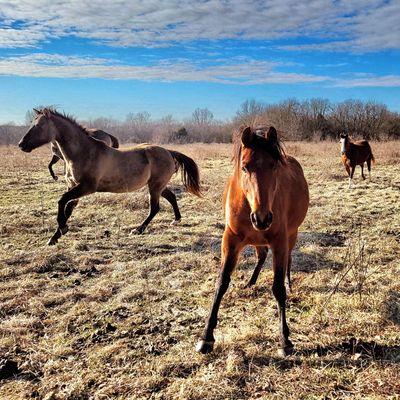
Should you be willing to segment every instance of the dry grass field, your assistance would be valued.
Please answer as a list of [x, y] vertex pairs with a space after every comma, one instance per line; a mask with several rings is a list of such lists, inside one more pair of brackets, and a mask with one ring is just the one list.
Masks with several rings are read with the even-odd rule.
[[[147, 194], [145, 190], [130, 194], [96, 194], [82, 199], [69, 222], [70, 232], [54, 247], [47, 247], [46, 242], [55, 227], [56, 203], [66, 186], [62, 178], [54, 183], [46, 169], [51, 153], [47, 147], [26, 155], [14, 147], [0, 147], [0, 358], [17, 361], [20, 372], [17, 376], [0, 381], [0, 399], [247, 399], [272, 398], [333, 399], [340, 398], [363, 399], [400, 398], [400, 276], [399, 271], [400, 235], [400, 143], [371, 143], [377, 163], [373, 166], [372, 181], [362, 181], [357, 168], [354, 188], [349, 191], [344, 169], [340, 162], [339, 143], [321, 143], [287, 143], [287, 151], [302, 163], [310, 188], [311, 205], [294, 252], [293, 271], [293, 291], [288, 301], [288, 320], [296, 353], [284, 360], [277, 357], [278, 322], [275, 303], [271, 291], [272, 277], [270, 256], [256, 286], [251, 289], [243, 288], [255, 264], [253, 249], [245, 250], [221, 307], [214, 352], [206, 357], [193, 351], [211, 302], [219, 263], [220, 242], [224, 224], [221, 202], [223, 187], [232, 169], [229, 145], [203, 145], [171, 146], [193, 157], [199, 163], [205, 195], [202, 200], [183, 192], [179, 174], [172, 182], [183, 216], [181, 226], [170, 226], [173, 215], [169, 205], [162, 199], [162, 210], [143, 236], [129, 235], [130, 230], [141, 222], [147, 213]], [[60, 162], [55, 168], [60, 176], [63, 168]]]

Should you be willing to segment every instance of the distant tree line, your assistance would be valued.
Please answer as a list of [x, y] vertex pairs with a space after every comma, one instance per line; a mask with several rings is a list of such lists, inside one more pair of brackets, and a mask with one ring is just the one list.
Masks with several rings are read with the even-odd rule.
[[[129, 113], [123, 121], [103, 117], [79, 122], [88, 127], [93, 127], [107, 131], [118, 137], [121, 142], [137, 143], [146, 142], [168, 143], [215, 142], [232, 142], [232, 132], [242, 125], [249, 125], [255, 127], [260, 127], [274, 125], [286, 140], [336, 140], [341, 132], [347, 132], [353, 137], [371, 140], [385, 140], [400, 139], [400, 114], [389, 110], [386, 105], [370, 101], [350, 100], [334, 103], [322, 98], [314, 98], [309, 100], [301, 101], [294, 99], [288, 99], [280, 103], [264, 103], [253, 100], [246, 100], [240, 107], [233, 118], [228, 121], [220, 121], [215, 119], [213, 114], [208, 108], [198, 108], [193, 111], [191, 118], [181, 121], [175, 120], [171, 114], [159, 119], [153, 119], [147, 111]], [[13, 123], [0, 125], [0, 144], [16, 144], [26, 131], [32, 118], [32, 112], [28, 111], [26, 115], [26, 125], [17, 125]]]
[[331, 103], [328, 99], [314, 98], [309, 100], [301, 101], [290, 99], [274, 104], [266, 104], [251, 100], [245, 101], [237, 112], [234, 122], [238, 125], [266, 126], [273, 125], [280, 131], [287, 140], [325, 140], [329, 139], [336, 140], [341, 132], [348, 132], [352, 137], [370, 140], [381, 140], [400, 139], [400, 114], [389, 110], [386, 105], [370, 101], [366, 102], [358, 100], [348, 100], [338, 103]]

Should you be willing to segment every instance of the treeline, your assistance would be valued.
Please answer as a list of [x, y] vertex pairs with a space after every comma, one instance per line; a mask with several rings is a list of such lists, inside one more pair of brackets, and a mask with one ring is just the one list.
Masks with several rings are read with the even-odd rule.
[[[191, 117], [183, 121], [178, 121], [170, 115], [154, 120], [148, 112], [129, 113], [123, 121], [104, 117], [86, 121], [80, 121], [83, 125], [104, 130], [117, 136], [121, 142], [137, 143], [144, 142], [168, 143], [215, 142], [230, 142], [232, 138], [232, 132], [241, 125], [247, 125], [258, 127], [274, 125], [286, 140], [336, 140], [341, 132], [347, 132], [355, 138], [364, 138], [370, 140], [385, 140], [400, 139], [400, 114], [389, 110], [386, 105], [373, 102], [365, 102], [358, 100], [349, 100], [338, 103], [333, 103], [326, 99], [316, 98], [302, 101], [294, 99], [289, 99], [280, 103], [270, 104], [249, 100], [244, 102], [231, 120], [227, 121], [216, 120], [212, 112], [206, 108], [198, 108], [193, 112]], [[16, 144], [26, 131], [33, 114], [28, 111], [25, 125], [8, 124], [0, 125], [0, 144]]]
[[381, 140], [400, 139], [400, 114], [389, 111], [386, 105], [373, 102], [365, 102], [358, 100], [348, 100], [338, 103], [331, 103], [328, 99], [314, 98], [309, 100], [301, 101], [294, 99], [289, 99], [277, 104], [266, 104], [250, 100], [243, 103], [236, 115], [235, 124], [258, 126], [266, 126], [273, 125], [280, 131], [287, 140], [325, 140], [329, 139], [336, 140], [342, 132], [348, 132], [352, 137], [370, 140]]

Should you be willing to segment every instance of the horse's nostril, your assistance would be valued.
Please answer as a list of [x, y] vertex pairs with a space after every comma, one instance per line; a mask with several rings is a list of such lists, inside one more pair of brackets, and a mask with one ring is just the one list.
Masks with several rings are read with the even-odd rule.
[[272, 212], [268, 212], [268, 213], [266, 217], [266, 221], [265, 221], [267, 224], [271, 224], [273, 219], [273, 214]]

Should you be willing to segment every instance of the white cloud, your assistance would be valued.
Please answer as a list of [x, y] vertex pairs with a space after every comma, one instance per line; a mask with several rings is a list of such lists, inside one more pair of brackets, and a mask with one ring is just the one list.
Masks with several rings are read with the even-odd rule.
[[326, 77], [313, 75], [281, 72], [277, 71], [279, 64], [274, 62], [251, 60], [246, 60], [238, 58], [229, 62], [223, 61], [215, 62], [211, 65], [202, 65], [183, 59], [170, 60], [147, 66], [129, 65], [120, 63], [112, 59], [72, 56], [53, 54], [36, 53], [34, 54], [4, 58], [0, 58], [0, 75], [8, 75], [32, 77], [75, 78], [93, 78], [139, 80], [150, 81], [203, 81], [227, 84], [252, 85], [271, 83], [272, 84], [288, 84], [326, 81]]
[[[309, 37], [314, 42], [309, 45], [287, 47], [288, 49], [367, 50], [400, 49], [400, 4], [398, 0], [385, 1], [381, 0], [310, 0], [306, 2], [295, 0], [253, 0], [245, 2], [241, 0], [210, 0], [206, 1], [152, 0], [143, 1], [79, 0], [62, 1], [56, 0], [0, 0], [0, 18], [3, 22], [3, 26], [0, 30], [0, 47], [14, 47], [37, 46], [45, 40], [71, 35], [114, 46], [163, 46], [196, 40], [249, 39], [273, 40], [283, 38]], [[327, 40], [327, 43], [315, 45], [316, 38]]]
[[349, 88], [356, 87], [400, 87], [400, 75], [392, 75], [380, 76], [368, 75], [368, 77], [343, 80], [340, 80], [335, 83], [335, 86], [345, 87]]

